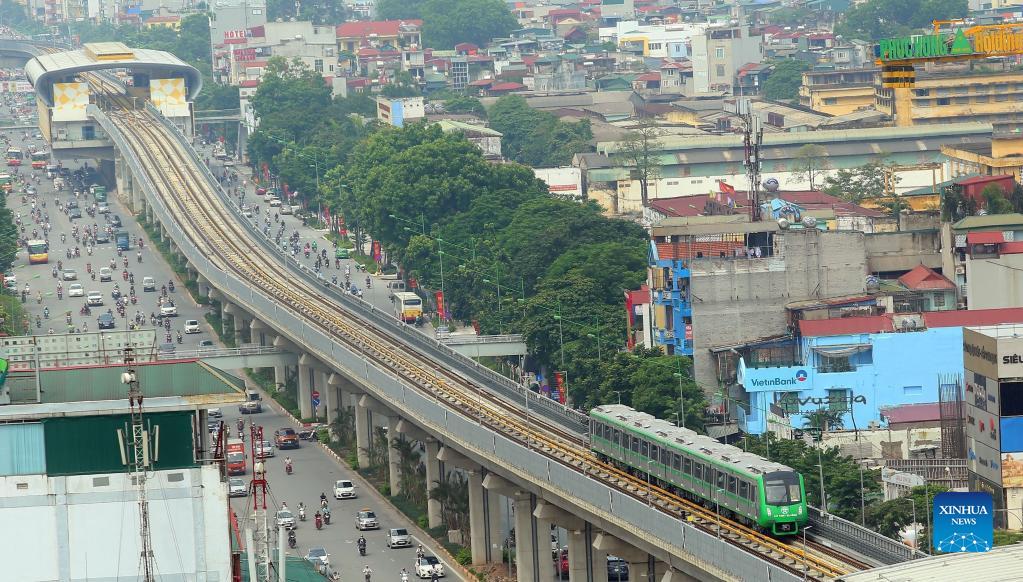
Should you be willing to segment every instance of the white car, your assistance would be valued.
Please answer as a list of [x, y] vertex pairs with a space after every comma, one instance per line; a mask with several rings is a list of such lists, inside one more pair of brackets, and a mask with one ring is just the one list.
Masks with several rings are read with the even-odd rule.
[[113, 274], [112, 270], [108, 267], [102, 267], [99, 272], [99, 276], [100, 282], [111, 282]]
[[280, 199], [278, 198], [272, 198], [269, 203], [270, 207], [280, 207], [282, 203]]
[[315, 565], [329, 566], [329, 555], [323, 547], [311, 547], [303, 558], [307, 561]]
[[99, 292], [94, 291], [88, 293], [87, 298], [87, 304], [90, 306], [102, 306], [104, 303], [103, 295]]
[[192, 319], [185, 321], [183, 328], [185, 334], [193, 334], [200, 333], [199, 321]]
[[337, 480], [334, 487], [334, 495], [335, 499], [354, 499], [358, 496], [355, 491], [353, 482], [349, 480]]
[[177, 310], [175, 305], [171, 303], [166, 303], [160, 307], [160, 317], [172, 317], [177, 316]]
[[68, 297], [84, 297], [85, 293], [83, 284], [78, 283], [74, 283], [68, 286]]
[[272, 443], [268, 441], [262, 441], [257, 448], [256, 454], [257, 458], [266, 458], [275, 456], [275, 451], [274, 447]]
[[276, 524], [278, 528], [282, 526], [289, 530], [295, 528], [295, 518], [291, 511], [286, 509], [276, 511]]
[[231, 478], [229, 481], [229, 497], [238, 497], [247, 496], [248, 489], [245, 481], [240, 478]]
[[415, 573], [418, 578], [431, 578], [434, 573], [439, 577], [445, 577], [443, 566], [437, 558], [433, 556], [424, 556], [417, 559], [415, 565]]

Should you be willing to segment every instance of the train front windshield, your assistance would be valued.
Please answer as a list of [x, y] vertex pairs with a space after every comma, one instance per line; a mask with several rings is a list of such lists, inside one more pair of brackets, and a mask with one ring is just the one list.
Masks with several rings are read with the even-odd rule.
[[800, 480], [797, 473], [790, 471], [780, 471], [764, 475], [765, 501], [766, 505], [786, 505], [801, 502]]

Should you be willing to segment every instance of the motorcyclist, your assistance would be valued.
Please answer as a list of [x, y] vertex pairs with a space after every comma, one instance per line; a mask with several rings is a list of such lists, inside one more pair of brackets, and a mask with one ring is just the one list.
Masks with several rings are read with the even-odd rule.
[[292, 469], [292, 461], [290, 457], [286, 457], [284, 461], [284, 463], [287, 473], [291, 473]]
[[424, 547], [421, 543], [417, 548], [416, 552], [417, 558], [418, 559], [420, 559], [424, 557], [425, 553]]
[[365, 579], [366, 582], [370, 582], [371, 578], [372, 571], [368, 565], [369, 564], [365, 565], [362, 572], [363, 572]]
[[298, 506], [298, 510], [299, 518], [301, 521], [305, 521], [306, 517], [306, 509], [303, 502], [300, 502]]
[[320, 499], [321, 507], [325, 507], [327, 503], [327, 497], [324, 492], [321, 492]]
[[288, 541], [289, 547], [293, 548], [297, 546], [297, 541], [296, 534], [294, 530], [290, 530], [288, 536]]
[[367, 543], [364, 536], [360, 536], [360, 537], [357, 541], [357, 546], [361, 555], [365, 555], [366, 547]]

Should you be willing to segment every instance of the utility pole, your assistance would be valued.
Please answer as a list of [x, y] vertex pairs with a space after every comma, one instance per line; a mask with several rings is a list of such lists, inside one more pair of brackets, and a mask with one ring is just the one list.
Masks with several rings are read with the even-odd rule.
[[124, 362], [127, 369], [122, 375], [122, 382], [128, 386], [128, 396], [130, 409], [132, 454], [131, 461], [131, 475], [135, 477], [140, 518], [141, 558], [143, 582], [152, 582], [156, 579], [150, 527], [149, 512], [146, 490], [147, 471], [150, 466], [149, 434], [145, 427], [143, 412], [143, 395], [134, 365], [135, 360], [133, 347], [124, 347]]
[[763, 131], [762, 122], [759, 117], [754, 114], [750, 98], [739, 98], [737, 102], [737, 112], [743, 123], [744, 131], [744, 164], [746, 171], [750, 201], [750, 219], [752, 223], [761, 220], [760, 197], [759, 193], [761, 164], [760, 150], [763, 140]]
[[263, 462], [256, 454], [259, 446], [263, 439], [263, 427], [252, 424], [250, 435], [250, 454], [253, 461], [253, 478], [250, 484], [250, 491], [253, 502], [251, 522], [246, 526], [246, 537], [250, 551], [249, 563], [250, 571], [249, 579], [255, 582], [272, 582], [275, 578], [272, 569], [272, 558], [273, 544], [271, 539], [271, 532], [268, 523], [266, 496], [267, 496], [267, 482], [265, 476], [265, 466]]

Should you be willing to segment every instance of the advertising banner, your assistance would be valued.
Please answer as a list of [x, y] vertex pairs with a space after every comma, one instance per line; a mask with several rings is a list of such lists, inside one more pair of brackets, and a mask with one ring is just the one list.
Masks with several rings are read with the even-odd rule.
[[[1000, 450], [1004, 453], [1008, 452], [1015, 453], [1023, 453], [1023, 417], [1002, 417], [999, 419], [1000, 427]], [[1022, 457], [1023, 455], [1017, 455]]]
[[380, 263], [382, 260], [380, 241], [373, 241], [372, 246], [373, 257], [375, 262]]
[[934, 550], [941, 553], [982, 552], [989, 551], [993, 546], [993, 500], [989, 492], [945, 492], [935, 496], [933, 503], [933, 523], [934, 527], [932, 542]]
[[564, 372], [555, 372], [555, 384], [557, 392], [556, 396], [558, 401], [562, 404], [566, 404], [566, 391], [564, 383]]
[[[442, 291], [437, 291], [435, 295], [437, 306], [438, 317], [443, 321], [446, 320], [446, 312], [443, 293]], [[378, 243], [374, 242], [374, 246]]]
[[1018, 488], [1023, 487], [1023, 454], [1015, 453], [1007, 453], [1003, 452], [1001, 455], [1002, 468], [1002, 486], [1006, 488]]

